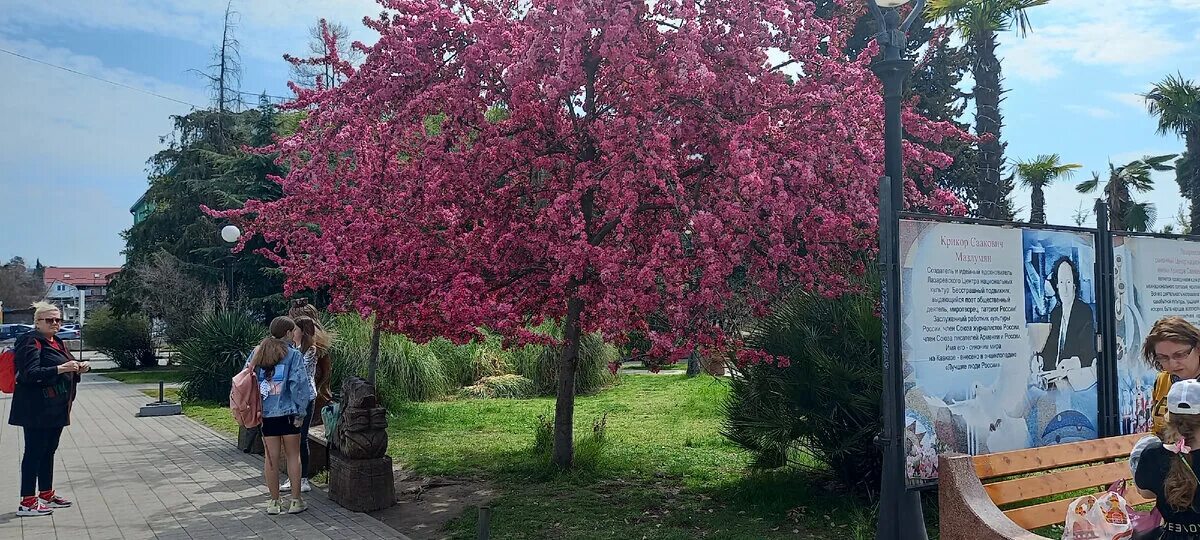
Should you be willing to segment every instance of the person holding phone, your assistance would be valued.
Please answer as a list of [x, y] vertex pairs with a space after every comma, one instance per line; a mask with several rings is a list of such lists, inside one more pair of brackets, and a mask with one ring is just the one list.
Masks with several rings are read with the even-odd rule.
[[90, 363], [77, 361], [56, 334], [64, 321], [58, 307], [46, 302], [33, 303], [35, 314], [35, 328], [17, 339], [15, 346], [15, 360], [16, 382], [10, 410], [9, 424], [23, 428], [24, 448], [20, 469], [20, 500], [17, 517], [31, 517], [51, 515], [54, 509], [72, 507], [72, 502], [58, 494], [53, 487], [54, 459], [64, 427], [70, 424], [71, 406], [75, 398], [80, 375], [90, 370]]

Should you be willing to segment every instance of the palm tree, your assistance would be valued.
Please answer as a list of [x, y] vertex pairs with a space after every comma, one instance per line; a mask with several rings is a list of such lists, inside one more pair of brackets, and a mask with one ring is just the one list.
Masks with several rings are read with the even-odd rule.
[[[1109, 162], [1109, 177], [1102, 188], [1109, 205], [1110, 229], [1116, 231], [1128, 231], [1144, 232], [1149, 231], [1157, 217], [1157, 210], [1152, 203], [1135, 201], [1132, 196], [1132, 191], [1147, 192], [1153, 188], [1152, 171], [1168, 171], [1174, 168], [1167, 163], [1178, 156], [1175, 154], [1156, 156], [1147, 156], [1118, 167]], [[1077, 184], [1077, 190], [1081, 193], [1092, 193], [1101, 187], [1100, 175], [1094, 172], [1092, 179]]]
[[1031, 188], [1031, 208], [1030, 223], [1045, 224], [1045, 207], [1044, 188], [1060, 177], [1070, 178], [1075, 170], [1082, 167], [1078, 163], [1062, 164], [1058, 153], [1048, 155], [1040, 155], [1032, 160], [1016, 162], [1016, 172], [1023, 185]]
[[[1148, 93], [1144, 94], [1150, 114], [1158, 118], [1158, 130], [1159, 134], [1176, 133], [1184, 138], [1186, 151], [1185, 156], [1200, 156], [1200, 87], [1191, 80], [1185, 79], [1179, 74], [1168, 76], [1154, 85]], [[1200, 168], [1189, 163], [1188, 167], [1179, 169], [1179, 173], [1186, 173], [1186, 176], [1178, 176], [1182, 194], [1192, 201], [1190, 219], [1193, 224], [1200, 223]]]
[[1015, 27], [1023, 37], [1031, 27], [1026, 10], [1046, 3], [1050, 0], [929, 0], [928, 15], [929, 20], [942, 19], [953, 22], [966, 43], [972, 58], [972, 72], [975, 83], [973, 92], [976, 103], [975, 132], [982, 137], [977, 158], [978, 190], [978, 215], [983, 218], [1008, 220], [1013, 216], [1007, 199], [1011, 186], [1001, 176], [1005, 145], [1001, 139], [1002, 117], [1000, 113], [1000, 104], [1003, 92], [1001, 66], [996, 54], [996, 33]]

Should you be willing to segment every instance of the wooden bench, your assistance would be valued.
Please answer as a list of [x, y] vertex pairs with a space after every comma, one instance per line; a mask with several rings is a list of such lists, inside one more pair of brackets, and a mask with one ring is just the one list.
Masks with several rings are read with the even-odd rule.
[[310, 454], [309, 473], [310, 477], [314, 476], [323, 471], [328, 470], [330, 460], [328, 447], [323, 426], [315, 426], [310, 430], [309, 437], [309, 446]]
[[[948, 540], [1044, 539], [1030, 530], [1065, 522], [1066, 508], [1075, 497], [1065, 497], [1067, 493], [1081, 490], [1102, 491], [1111, 483], [1121, 479], [1132, 479], [1128, 458], [1134, 445], [1145, 433], [1030, 449], [974, 456], [951, 453], [939, 457], [939, 502], [941, 539]], [[1125, 496], [1132, 506], [1152, 501], [1141, 496], [1131, 482]], [[1058, 499], [1048, 502], [1029, 502], [1048, 497]]]
[[[329, 465], [328, 443], [325, 439], [324, 426], [313, 426], [308, 433], [310, 458], [309, 469], [310, 477], [328, 469]], [[256, 430], [248, 430], [240, 427], [239, 432], [238, 445], [243, 452], [263, 455], [263, 446], [262, 439]], [[286, 462], [281, 460], [278, 467], [281, 473], [286, 475]]]

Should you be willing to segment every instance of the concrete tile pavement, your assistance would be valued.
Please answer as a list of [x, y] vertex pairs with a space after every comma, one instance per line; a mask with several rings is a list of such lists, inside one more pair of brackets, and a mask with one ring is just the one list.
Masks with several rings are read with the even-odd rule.
[[0, 455], [8, 456], [0, 461], [0, 482], [0, 539], [184, 539], [233, 538], [305, 539], [406, 538], [400, 533], [368, 515], [350, 512], [334, 504], [318, 489], [308, 494], [309, 511], [299, 515], [267, 516], [265, 512], [266, 491], [262, 478], [262, 458], [241, 453], [228, 438], [183, 416], [135, 418], [138, 408], [149, 400], [133, 386], [86, 374], [73, 410], [73, 424], [65, 429], [57, 456], [55, 488], [76, 503], [73, 508], [57, 510], [52, 517], [16, 518], [15, 512], [18, 500], [22, 429], [6, 424], [12, 396], [0, 395]]

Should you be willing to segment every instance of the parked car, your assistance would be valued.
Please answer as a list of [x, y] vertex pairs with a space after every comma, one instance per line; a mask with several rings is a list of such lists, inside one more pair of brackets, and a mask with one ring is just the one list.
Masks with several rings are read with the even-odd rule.
[[14, 339], [34, 328], [33, 326], [24, 324], [4, 324], [0, 326], [0, 341]]
[[59, 339], [66, 340], [81, 339], [81, 333], [78, 329], [74, 330], [60, 329], [61, 330], [55, 334]]
[[70, 330], [74, 331], [77, 330], [81, 330], [78, 324], [72, 323], [67, 323], [69, 324], [64, 324], [60, 326], [60, 330]]

